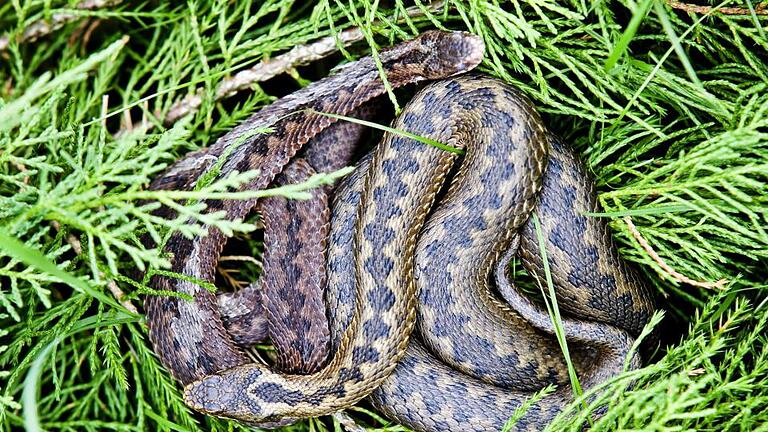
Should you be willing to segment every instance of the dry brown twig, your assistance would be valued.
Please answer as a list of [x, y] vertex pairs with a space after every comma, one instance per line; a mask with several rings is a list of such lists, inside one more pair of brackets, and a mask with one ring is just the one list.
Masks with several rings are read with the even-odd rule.
[[68, 45], [73, 46], [79, 42], [83, 47], [87, 46], [96, 29], [104, 23], [104, 19], [96, 19], [92, 20], [86, 20], [82, 22], [74, 32], [73, 31], [68, 40]]
[[[294, 47], [293, 49], [272, 59], [263, 60], [254, 66], [221, 81], [217, 87], [214, 97], [217, 101], [234, 95], [241, 91], [249, 89], [252, 84], [265, 81], [283, 73], [289, 72], [297, 67], [319, 60], [337, 52], [340, 47], [347, 47], [363, 39], [364, 35], [360, 28], [351, 28], [341, 32], [335, 36], [328, 36], [311, 43]], [[49, 21], [41, 20], [30, 25], [17, 40], [21, 42], [31, 42], [78, 18], [79, 15], [72, 13], [58, 13], [53, 15]], [[163, 120], [163, 124], [171, 124], [183, 117], [196, 112], [203, 102], [203, 88], [197, 88], [194, 92], [173, 104]], [[123, 0], [84, 0], [75, 7], [79, 10], [95, 10], [120, 4]], [[424, 9], [434, 12], [440, 10], [444, 4], [444, 0], [437, 0], [423, 7], [411, 7], [406, 10], [407, 17], [412, 18], [424, 15]], [[7, 49], [9, 42], [8, 36], [0, 37], [0, 51]], [[132, 125], [131, 120], [123, 118], [122, 124], [126, 126]], [[152, 125], [142, 120], [142, 125], [151, 130]], [[116, 135], [118, 136], [130, 130], [122, 128]]]
[[713, 282], [700, 281], [694, 280], [676, 271], [664, 261], [641, 234], [629, 216], [625, 216], [624, 220], [630, 232], [635, 239], [646, 252], [661, 268], [664, 272], [678, 282], [687, 284], [693, 286], [709, 289], [722, 289], [729, 282], [724, 279]]
[[261, 269], [263, 268], [262, 264], [260, 261], [253, 257], [245, 255], [225, 255], [220, 257], [217, 266], [217, 271], [224, 279], [228, 285], [236, 290], [244, 289], [248, 285], [253, 282], [239, 279], [237, 277], [241, 272], [241, 270], [236, 268], [227, 268], [221, 264], [225, 262], [249, 262], [255, 265]]
[[[289, 51], [270, 60], [265, 60], [246, 70], [241, 71], [230, 78], [225, 79], [217, 86], [215, 97], [217, 101], [234, 95], [238, 92], [249, 88], [252, 84], [265, 81], [299, 66], [304, 65], [328, 56], [339, 50], [334, 36], [328, 36], [310, 44], [297, 46]], [[198, 88], [194, 93], [175, 103], [168, 112], [164, 120], [164, 124], [171, 124], [183, 117], [197, 111], [203, 101], [203, 88]], [[339, 44], [346, 47], [362, 39], [364, 34], [357, 27], [340, 32], [338, 36]]]
[[[750, 15], [753, 13], [749, 8], [741, 7], [717, 7], [693, 4], [686, 3], [674, 0], [669, 0], [668, 5], [674, 9], [682, 10], [691, 13], [696, 13], [705, 15], [710, 14], [737, 15]], [[754, 6], [754, 13], [757, 15], [768, 15], [768, 2], [762, 2]]]
[[[216, 88], [215, 97], [217, 101], [234, 95], [240, 91], [249, 89], [252, 84], [265, 81], [300, 66], [308, 64], [326, 57], [339, 51], [339, 45], [347, 47], [363, 39], [364, 35], [360, 28], [355, 27], [342, 31], [336, 36], [327, 36], [309, 44], [297, 46], [287, 52], [272, 59], [263, 60], [251, 68], [239, 72], [230, 78], [224, 79]], [[203, 101], [203, 88], [198, 88], [194, 93], [175, 103], [168, 112], [164, 120], [164, 124], [171, 124], [183, 117], [196, 111], [201, 105]], [[407, 16], [411, 18], [423, 15], [423, 9], [416, 7], [406, 9]], [[425, 6], [429, 11], [438, 11], [443, 5], [444, 1], [435, 1]]]
[[[20, 43], [32, 42], [60, 28], [66, 24], [82, 17], [82, 14], [69, 12], [54, 13], [48, 20], [38, 20], [27, 26], [21, 34], [15, 40]], [[121, 3], [123, 0], [83, 0], [74, 7], [79, 11], [91, 11], [115, 6]], [[0, 37], [0, 52], [7, 50], [10, 44], [10, 36], [5, 35]]]

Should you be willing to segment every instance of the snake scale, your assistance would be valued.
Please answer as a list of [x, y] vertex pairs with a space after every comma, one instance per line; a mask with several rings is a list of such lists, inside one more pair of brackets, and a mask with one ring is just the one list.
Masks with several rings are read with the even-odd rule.
[[[163, 364], [185, 385], [185, 402], [199, 411], [266, 427], [288, 424], [298, 419], [332, 413], [366, 397], [387, 416], [417, 430], [499, 430], [511, 413], [536, 390], [550, 383], [566, 385], [533, 406], [517, 428], [538, 430], [572, 398], [562, 354], [554, 339], [550, 317], [507, 281], [506, 264], [516, 252], [539, 284], [543, 279], [543, 263], [529, 214], [538, 213], [560, 306], [571, 317], [563, 321], [582, 384], [592, 386], [619, 372], [634, 339], [654, 309], [650, 294], [619, 258], [604, 222], [581, 213], [597, 210], [590, 179], [570, 151], [548, 132], [528, 100], [509, 85], [477, 75], [454, 76], [471, 70], [482, 60], [483, 44], [477, 37], [461, 32], [430, 31], [380, 53], [380, 64], [392, 88], [425, 80], [440, 80], [421, 89], [395, 121], [394, 127], [467, 150], [464, 157], [388, 133], [382, 142], [335, 191], [329, 226], [305, 215], [322, 212], [331, 190], [316, 191], [315, 200], [302, 204], [277, 200], [257, 203], [265, 214], [266, 235], [286, 250], [266, 258], [262, 285], [217, 298], [187, 278], [154, 277], [154, 286], [191, 295], [195, 301], [153, 296], [145, 300], [150, 337]], [[188, 155], [153, 183], [152, 188], [188, 188], [221, 157], [220, 175], [257, 167], [261, 175], [243, 188], [262, 189], [273, 183], [299, 182], [314, 172], [350, 162], [349, 144], [360, 136], [360, 128], [341, 124], [314, 111], [344, 114], [364, 112], [369, 101], [385, 92], [375, 61], [367, 57], [266, 107], [205, 150]], [[208, 235], [189, 239], [175, 233], [166, 244], [175, 272], [209, 282], [226, 239], [213, 228]], [[292, 374], [277, 372], [250, 360], [240, 347], [268, 337], [278, 346], [277, 366]], [[257, 202], [209, 201], [209, 211], [226, 210], [229, 218], [243, 218]], [[253, 134], [261, 126], [274, 129], [270, 134]], [[492, 292], [492, 277], [505, 302]], [[324, 288], [328, 317], [321, 302]], [[315, 241], [302, 237], [315, 231]]]

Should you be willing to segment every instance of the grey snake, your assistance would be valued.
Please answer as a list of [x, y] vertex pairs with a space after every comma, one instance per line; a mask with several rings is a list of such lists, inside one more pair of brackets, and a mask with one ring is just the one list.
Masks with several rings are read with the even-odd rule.
[[[437, 80], [418, 91], [392, 126], [466, 151], [463, 157], [390, 132], [337, 189], [318, 190], [309, 202], [291, 202], [278, 198], [261, 201], [208, 201], [208, 211], [226, 210], [229, 218], [244, 218], [255, 206], [265, 214], [265, 274], [259, 283], [235, 294], [215, 296], [189, 278], [210, 282], [226, 239], [216, 230], [192, 239], [174, 233], [164, 248], [173, 255], [172, 270], [188, 278], [154, 277], [154, 287], [191, 295], [195, 301], [151, 295], [145, 302], [150, 338], [163, 364], [184, 386], [185, 402], [199, 411], [266, 427], [288, 424], [302, 418], [330, 414], [366, 398], [387, 416], [417, 430], [499, 430], [508, 416], [535, 391], [551, 383], [561, 388], [534, 405], [516, 427], [521, 430], [539, 430], [572, 398], [566, 366], [548, 314], [509, 283], [506, 264], [516, 252], [537, 283], [544, 284], [544, 264], [530, 214], [539, 218], [549, 265], [561, 309], [574, 363], [586, 388], [621, 372], [629, 348], [655, 308], [649, 291], [619, 257], [604, 220], [583, 215], [598, 210], [591, 179], [571, 151], [549, 132], [527, 98], [509, 85], [478, 75], [463, 75], [482, 61], [483, 44], [478, 37], [459, 32], [430, 31], [380, 53], [381, 66], [392, 88], [427, 80]], [[350, 164], [362, 128], [317, 113], [367, 116], [370, 101], [386, 91], [375, 61], [369, 56], [266, 107], [206, 149], [188, 155], [152, 184], [151, 188], [188, 188], [222, 156], [220, 175], [259, 167], [260, 175], [244, 188], [263, 189], [274, 183], [298, 183], [316, 171], [325, 171]], [[279, 372], [251, 361], [241, 348], [268, 337], [276, 347]], [[253, 134], [253, 130], [270, 126], [270, 134]], [[636, 354], [630, 365], [640, 365]]]

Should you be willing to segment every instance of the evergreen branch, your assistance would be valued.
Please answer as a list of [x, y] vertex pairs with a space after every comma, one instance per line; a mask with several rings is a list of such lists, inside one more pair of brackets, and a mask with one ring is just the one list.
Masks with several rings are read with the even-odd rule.
[[43, 74], [27, 89], [21, 97], [0, 107], [0, 134], [9, 132], [29, 117], [26, 110], [35, 100], [43, 95], [57, 91], [60, 87], [73, 84], [83, 80], [87, 77], [87, 73], [101, 63], [115, 56], [128, 41], [127, 36], [115, 42], [100, 52], [93, 55], [78, 65], [52, 79], [49, 73]]
[[[18, 36], [14, 38], [16, 43], [26, 43], [33, 42], [42, 37], [50, 34], [64, 26], [66, 24], [83, 16], [82, 11], [91, 11], [119, 5], [123, 0], [83, 0], [73, 8], [78, 12], [58, 12], [54, 13], [48, 18], [39, 20], [32, 23], [25, 27]], [[11, 41], [11, 35], [0, 36], [0, 52], [7, 50]]]
[[681, 274], [668, 265], [642, 236], [632, 221], [631, 217], [627, 216], [623, 218], [630, 232], [640, 245], [648, 254], [661, 268], [666, 274], [678, 282], [698, 287], [710, 289], [722, 289], [729, 281], [722, 279], [715, 282], [707, 282], [697, 281]]
[[[119, 288], [114, 280], [108, 280], [106, 285], [115, 298], [125, 309], [134, 314], [138, 314], [138, 310], [125, 296], [124, 292]], [[67, 242], [70, 246], [76, 255], [81, 255], [83, 249], [79, 240], [73, 234], [67, 234]], [[52, 221], [52, 225], [57, 232], [61, 230], [61, 224], [57, 221]], [[103, 273], [101, 273], [102, 277]]]
[[[182, 154], [204, 147], [273, 100], [329, 73], [327, 61], [308, 68], [288, 68], [286, 76], [262, 84], [241, 82], [254, 90], [235, 99], [219, 100], [216, 88], [237, 72], [326, 38], [337, 37], [324, 47], [347, 62], [430, 28], [468, 30], [483, 37], [488, 52], [481, 71], [516, 85], [534, 101], [552, 129], [580, 153], [595, 177], [602, 218], [608, 216], [623, 257], [637, 264], [665, 301], [664, 344], [644, 368], [623, 374], [596, 389], [590, 389], [549, 426], [548, 430], [678, 429], [683, 430], [754, 430], [768, 422], [768, 317], [765, 278], [768, 249], [768, 49], [765, 2], [723, 2], [709, 7], [670, 1], [646, 14], [654, 2], [525, 0], [454, 2], [433, 11], [426, 2], [393, 1], [390, 9], [370, 0], [303, 2], [280, 0], [179, 4], [123, 2], [116, 10], [81, 11], [64, 9], [70, 0], [0, 2], [0, 28], [16, 28], [14, 39], [36, 20], [63, 12], [111, 19], [90, 37], [74, 38], [71, 31], [54, 31], [29, 46], [10, 40], [0, 62], [0, 229], [106, 299], [107, 303], [68, 285], [59, 276], [0, 252], [0, 430], [23, 429], [23, 377], [48, 344], [63, 337], [39, 372], [38, 423], [48, 430], [247, 430], [237, 423], [196, 416], [183, 405], [178, 386], [153, 354], [139, 317], [115, 314], [113, 296], [124, 300], [163, 294], [132, 278], [141, 268], [171, 277], [162, 248], [146, 248], [139, 239], [148, 234], [158, 245], [173, 232], [202, 236], [210, 226], [229, 233], [256, 229], [252, 221], [229, 221], [223, 213], [207, 213], [205, 203], [211, 197], [256, 199], [239, 194], [252, 172], [221, 179], [212, 169], [187, 196], [147, 191], [146, 187]], [[405, 430], [366, 408], [353, 407], [347, 412], [361, 427], [378, 432]], [[165, 130], [163, 114], [191, 92], [202, 97], [196, 112]], [[301, 421], [283, 431], [340, 429], [336, 419]], [[358, 29], [369, 45], [346, 48], [340, 32]], [[685, 284], [685, 277], [695, 282], [729, 280], [717, 290]], [[179, 211], [176, 218], [165, 219], [154, 214], [162, 204]], [[258, 257], [262, 243], [251, 239], [246, 245]], [[72, 333], [84, 322], [103, 325]], [[667, 274], [660, 261], [682, 277]], [[636, 232], [620, 219], [629, 216]], [[638, 232], [656, 256], [641, 245]], [[301, 197], [301, 190], [280, 192]]]
[[72, 287], [97, 299], [104, 303], [116, 308], [120, 308], [114, 301], [95, 290], [86, 282], [62, 270], [56, 265], [39, 252], [25, 245], [21, 242], [7, 233], [0, 229], [0, 244], [2, 244], [2, 251], [7, 255], [54, 276]]
[[668, 0], [668, 5], [672, 8], [682, 10], [689, 13], [695, 13], [709, 15], [716, 13], [727, 15], [768, 15], [768, 3], [764, 2], [758, 3], [756, 6], [747, 8], [737, 7], [718, 7], [692, 4], [674, 0]]

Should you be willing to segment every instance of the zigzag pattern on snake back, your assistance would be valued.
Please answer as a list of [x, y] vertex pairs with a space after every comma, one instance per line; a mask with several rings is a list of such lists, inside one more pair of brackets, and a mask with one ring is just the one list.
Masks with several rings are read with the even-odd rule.
[[[297, 418], [327, 414], [355, 402], [370, 393], [391, 371], [402, 356], [413, 326], [415, 307], [411, 270], [407, 266], [390, 272], [398, 281], [391, 286], [406, 287], [391, 294], [395, 301], [390, 304], [373, 303], [362, 306], [360, 327], [365, 325], [363, 318], [377, 317], [392, 324], [391, 331], [376, 338], [377, 344], [369, 344], [362, 327], [351, 331], [329, 365], [312, 375], [302, 376], [279, 375], [261, 366], [248, 364], [248, 359], [225, 332], [213, 295], [187, 278], [183, 280], [160, 277], [153, 279], [156, 288], [184, 293], [195, 299], [191, 303], [178, 298], [148, 297], [145, 303], [151, 339], [164, 365], [184, 384], [213, 373], [240, 366], [236, 371], [246, 371], [263, 401], [261, 411], [249, 404], [245, 421], [285, 423]], [[309, 110], [347, 114], [385, 91], [373, 58], [366, 58], [346, 67], [338, 74], [315, 83], [267, 107], [217, 141], [208, 151], [183, 160], [151, 187], [163, 187], [169, 184], [192, 186], [194, 177], [211, 165], [201, 161], [225, 156], [219, 176], [258, 167], [261, 174], [245, 187], [255, 189], [266, 188], [288, 162], [307, 141], [332, 124], [334, 120]], [[391, 86], [396, 87], [428, 79], [442, 78], [471, 69], [482, 60], [483, 45], [479, 38], [464, 32], [426, 32], [415, 39], [380, 53], [381, 64]], [[212, 283], [214, 266], [226, 241], [221, 233], [212, 228], [207, 236], [188, 239], [175, 233], [166, 244], [166, 250], [173, 253], [172, 271]], [[419, 225], [419, 202], [409, 209], [413, 214], [407, 225], [396, 227], [399, 237], [397, 242], [380, 238], [360, 239], [375, 242], [366, 246], [381, 251], [383, 242], [405, 249], [391, 252], [406, 254], [412, 252]], [[253, 206], [253, 202], [208, 201], [210, 211], [225, 210], [229, 218], [243, 218]], [[205, 386], [205, 397], [221, 397], [215, 402], [233, 410], [240, 409], [228, 392], [234, 389]], [[367, 282], [384, 297], [390, 296], [390, 285], [381, 284], [369, 275]], [[268, 135], [256, 134], [254, 129], [272, 126], [274, 132]], [[387, 259], [367, 265], [381, 269], [391, 265]], [[191, 405], [210, 411], [195, 400], [189, 399]], [[194, 392], [186, 392], [191, 399]]]
[[[474, 431], [500, 431], [509, 417], [533, 393], [521, 387], [502, 388], [487, 384], [476, 378], [462, 375], [438, 360], [421, 343], [413, 343], [393, 374], [370, 398], [373, 405], [387, 416], [416, 430], [433, 432], [453, 430]], [[556, 216], [568, 216], [557, 220], [559, 226], [576, 234], [564, 240], [570, 244], [585, 246], [590, 243], [583, 228], [585, 203], [594, 203], [594, 198], [588, 198], [591, 188], [578, 186], [576, 190], [568, 190], [574, 185], [586, 185], [591, 181], [574, 155], [557, 138], [550, 136], [551, 149], [540, 200], [534, 211], [543, 220]], [[625, 331], [608, 324], [586, 320], [579, 318], [564, 318], [563, 323], [572, 357], [582, 363], [579, 373], [582, 388], [588, 389], [621, 372], [634, 339]], [[519, 239], [513, 241], [499, 261], [495, 271], [496, 286], [515, 314], [537, 330], [552, 335], [555, 331], [549, 314], [509, 284], [508, 264], [516, 250]], [[529, 408], [524, 417], [517, 422], [512, 430], [525, 431], [540, 431], [573, 398], [573, 393], [567, 382], [559, 382], [561, 388]], [[611, 293], [617, 288], [603, 284], [604, 280], [597, 277], [590, 287], [594, 289], [590, 294], [601, 298], [605, 305], [620, 302], [620, 298], [611, 299]], [[611, 244], [599, 249], [596, 254], [602, 259], [610, 259], [614, 254], [615, 247]], [[571, 261], [566, 267], [551, 261], [553, 274], [561, 274], [576, 262]], [[634, 276], [630, 273], [619, 275], [618, 284], [625, 284]], [[639, 366], [639, 357], [635, 354], [628, 365], [631, 369]], [[558, 294], [569, 295], [570, 286], [557, 286]], [[530, 221], [523, 230], [524, 237], [532, 225]], [[604, 224], [604, 222], [590, 218], [590, 224]], [[538, 247], [535, 251], [537, 263], [541, 260]], [[598, 274], [600, 270], [595, 267], [588, 271]], [[552, 241], [552, 237], [545, 239], [548, 244]]]
[[[483, 431], [499, 431], [509, 416], [530, 393], [522, 392], [522, 386], [511, 392], [458, 373], [430, 354], [418, 341], [413, 341], [393, 374], [370, 396], [370, 401], [387, 416], [415, 430], [436, 432], [450, 430]], [[591, 181], [573, 153], [555, 137], [550, 136], [552, 148], [540, 198], [535, 211], [545, 228], [556, 221], [559, 229], [579, 234], [567, 238], [569, 246], [587, 248], [594, 240], [586, 237], [587, 232], [608, 230], [601, 220], [584, 216], [585, 212], [599, 211], [590, 186]], [[328, 310], [332, 324], [332, 351], [339, 345], [342, 328], [347, 326], [352, 315], [355, 301], [353, 272], [344, 271], [353, 265], [353, 229], [355, 222], [355, 210], [359, 204], [363, 177], [369, 162], [368, 157], [360, 162], [358, 169], [340, 184], [335, 194], [328, 265], [330, 276], [327, 295]], [[604, 381], [622, 370], [625, 356], [632, 342], [625, 332], [602, 324], [570, 319], [564, 321], [570, 349], [590, 347], [592, 366], [579, 375], [585, 388]], [[509, 284], [509, 262], [517, 250], [519, 239], [513, 242], [498, 263], [495, 272], [496, 288], [517, 314], [534, 328], [551, 336], [554, 332], [550, 316]], [[516, 424], [515, 430], [540, 430], [571, 398], [571, 390], [567, 387], [545, 400], [545, 405], [534, 405], [529, 413]], [[587, 271], [595, 273], [588, 287], [571, 287], [567, 284], [558, 287], [558, 297], [570, 295], [573, 288], [579, 292], [587, 288], [600, 297], [605, 305], [621, 304], [621, 298], [610, 295], [616, 287], [604, 284], [604, 278], [598, 277], [599, 266], [592, 266]], [[609, 241], [596, 247], [596, 259], [611, 261], [615, 256], [615, 248]], [[619, 284], [635, 283], [633, 273], [619, 260], [616, 264]], [[550, 258], [551, 270], [555, 275], [567, 273], [574, 263], [561, 264]], [[530, 219], [522, 231], [526, 242], [537, 242]], [[539, 248], [529, 250], [534, 261], [540, 263]], [[258, 320], [259, 307], [255, 307], [251, 315]], [[637, 367], [639, 359], [635, 356], [630, 366]], [[547, 245], [548, 253], [555, 251], [552, 245]], [[545, 241], [550, 244], [552, 236], [545, 236]], [[281, 295], [292, 296], [286, 289]], [[295, 212], [292, 217], [304, 217]]]
[[[467, 158], [451, 186], [475, 196], [485, 187], [512, 198], [487, 193], [497, 212], [503, 214], [497, 201], [511, 200], [513, 221], [500, 224], [507, 241], [476, 233], [477, 247], [489, 249], [487, 262], [495, 262], [504, 249], [515, 250], [509, 245], [514, 227], [524, 221], [535, 199], [536, 170], [541, 173], [542, 154], [547, 143], [540, 121], [525, 99], [510, 88], [492, 80], [473, 77], [452, 80], [430, 86], [414, 99], [394, 126], [452, 143], [471, 141]], [[498, 430], [508, 414], [530, 395], [525, 384], [507, 392], [462, 375], [438, 362], [417, 344], [412, 344], [401, 366], [372, 396], [373, 403], [390, 416], [418, 430]], [[381, 207], [415, 192], [418, 183], [408, 183], [409, 176], [394, 177], [402, 171], [390, 168], [379, 173], [401, 193], [390, 195], [382, 194], [376, 202], [361, 206], [350, 197], [361, 197], [362, 175], [353, 176], [336, 198], [329, 255], [329, 286], [328, 298], [334, 347], [343, 339], [341, 331], [355, 325], [353, 317], [362, 291], [348, 270], [360, 264], [353, 251], [360, 251], [349, 234], [356, 231], [355, 208]], [[569, 212], [570, 220], [564, 227], [577, 227], [572, 233], [584, 236], [582, 209], [574, 203], [595, 201], [583, 196], [591, 193], [586, 176], [571, 156], [557, 143], [553, 157], [555, 168], [548, 178], [545, 194], [551, 196], [539, 205], [543, 221], [560, 211]], [[590, 345], [585, 385], [591, 386], [620, 371], [632, 340], [625, 332], [605, 324], [566, 320], [566, 330], [573, 340]], [[199, 402], [198, 409], [216, 407], [215, 414], [247, 419], [253, 406], [264, 410], [264, 400], [255, 392], [249, 391], [249, 376], [240, 369], [205, 379], [186, 388], [191, 403]], [[412, 142], [406, 151], [401, 148], [407, 140], [389, 136], [387, 143], [398, 148], [380, 164], [403, 169], [411, 175], [425, 170], [424, 161], [418, 162], [420, 152], [426, 151], [423, 145]], [[520, 427], [541, 427], [572, 397], [567, 387], [534, 407]], [[537, 331], [553, 333], [548, 316], [518, 294], [518, 320], [527, 320]], [[541, 349], [552, 349], [553, 343], [521, 338], [516, 342], [518, 349], [534, 358]], [[589, 294], [601, 298], [604, 304], [611, 304], [611, 294], [618, 288], [600, 279]], [[482, 214], [476, 203], [451, 188], [442, 203], [461, 202]], [[481, 253], [455, 264], [480, 274], [486, 271], [477, 263], [484, 259]], [[229, 388], [228, 404], [218, 404], [209, 392]], [[610, 244], [597, 251], [596, 260], [615, 256]], [[453, 236], [468, 236], [472, 229], [453, 229]], [[618, 283], [624, 286], [633, 278], [619, 272]], [[507, 121], [506, 134], [495, 129], [498, 120]], [[387, 331], [368, 320], [370, 333]], [[440, 222], [438, 209], [430, 219], [430, 227]], [[548, 376], [529, 370], [530, 380]], [[465, 310], [463, 323], [477, 318]], [[585, 244], [578, 235], [567, 241]], [[471, 212], [466, 208], [456, 218], [466, 217]], [[506, 289], [507, 298], [514, 297], [515, 290]], [[638, 299], [646, 299], [647, 293], [637, 292]], [[478, 276], [465, 278], [478, 283]], [[555, 263], [555, 272], [563, 270]], [[385, 143], [380, 153], [387, 152]], [[378, 297], [367, 301], [382, 301]], [[578, 185], [578, 190], [567, 189]]]
[[[537, 241], [531, 223], [524, 224], [536, 197], [547, 141], [538, 115], [516, 91], [493, 80], [476, 77], [457, 79], [434, 85], [417, 97], [398, 120], [402, 128], [429, 136], [445, 133], [460, 143], [471, 135], [476, 139], [449, 190], [419, 239], [416, 274], [421, 293], [420, 331], [435, 355], [471, 376], [461, 374], [437, 360], [418, 343], [411, 344], [396, 371], [372, 396], [371, 401], [390, 417], [419, 430], [498, 430], [511, 412], [536, 389], [550, 382], [566, 384], [564, 363], [552, 336], [553, 330], [548, 316], [506, 282], [503, 263], [496, 270], [497, 284], [509, 306], [489, 295], [488, 276], [496, 262], [507, 262], [521, 242], [523, 262], [540, 282], [542, 273]], [[409, 263], [372, 259], [377, 244], [391, 244], [394, 229], [365, 222], [373, 215], [357, 214], [367, 159], [341, 190], [336, 199], [328, 260], [331, 352], [341, 349], [325, 372], [339, 366], [350, 379], [347, 386], [317, 380], [321, 390], [294, 384], [302, 378], [283, 377], [250, 365], [187, 387], [188, 402], [202, 410], [251, 422], [283, 424], [303, 415], [318, 415], [323, 404], [328, 413], [369, 374], [381, 382], [388, 370], [368, 366], [381, 351], [403, 352], [406, 337], [393, 345], [381, 345], [397, 324], [397, 311], [380, 322], [373, 318], [396, 293], [397, 286], [376, 285], [351, 271], [366, 262], [365, 273], [380, 275], [390, 266], [405, 269], [401, 280], [406, 282]], [[649, 293], [618, 258], [606, 225], [598, 219], [584, 217], [580, 212], [597, 210], [591, 182], [573, 156], [552, 136], [553, 152], [538, 209], [562, 308], [579, 319], [564, 321], [584, 383], [589, 387], [620, 371], [632, 339], [612, 323], [636, 335], [652, 309]], [[298, 286], [314, 286], [305, 293], [290, 285], [292, 268], [305, 280], [322, 280], [320, 249], [326, 238], [312, 222], [300, 229], [316, 203], [292, 203], [277, 199], [261, 208], [281, 212], [269, 229], [280, 234], [281, 245], [292, 245], [290, 235], [317, 233], [318, 239], [295, 245], [296, 259], [278, 251], [277, 269], [267, 270], [262, 292], [253, 288], [218, 299], [228, 330], [237, 344], [248, 345], [269, 335], [286, 356], [277, 360], [282, 369], [305, 373], [321, 367], [328, 346], [318, 284], [299, 281]], [[400, 217], [404, 201], [419, 191], [428, 202], [436, 186], [419, 189], [422, 163], [415, 148], [404, 158], [385, 158], [370, 180], [380, 187], [369, 193], [380, 212], [395, 201], [394, 217]], [[305, 156], [312, 166], [323, 171], [330, 161], [312, 161], [325, 136], [337, 137], [329, 147], [347, 156], [335, 158], [333, 168], [347, 163], [356, 133], [340, 132], [349, 127], [340, 124], [318, 129]], [[154, 184], [190, 188], [195, 177], [216, 160], [212, 153], [192, 154]], [[566, 387], [533, 408], [518, 427], [538, 429], [572, 397]], [[169, 368], [179, 377], [199, 376], [223, 364], [170, 362]], [[286, 176], [296, 183], [308, 173], [300, 159], [287, 166]], [[199, 352], [215, 354], [217, 341], [194, 341]], [[448, 165], [434, 167], [436, 182], [448, 172]], [[427, 211], [417, 208], [411, 231]], [[403, 319], [406, 334], [413, 320], [406, 314]], [[280, 227], [280, 221], [299, 221], [299, 225]], [[517, 338], [494, 336], [510, 330]], [[187, 359], [195, 347], [175, 358]], [[514, 235], [522, 224], [522, 241]], [[486, 383], [512, 388], [510, 392]], [[295, 293], [303, 300], [292, 304]], [[391, 249], [385, 259], [397, 256]]]
[[[459, 373], [438, 360], [415, 340], [410, 344], [406, 355], [390, 378], [370, 396], [371, 402], [387, 416], [413, 429], [423, 431], [499, 431], [510, 415], [532, 392], [523, 391], [524, 386], [503, 389]], [[572, 234], [566, 238], [558, 238], [575, 248], [597, 244], [596, 257], [605, 262], [617, 257], [609, 237], [593, 240], [584, 238], [594, 232], [608, 231], [603, 220], [583, 216], [584, 211], [598, 211], [589, 176], [572, 153], [554, 137], [550, 136], [551, 150], [540, 199], [535, 210], [545, 227], [554, 222], [564, 231]], [[360, 177], [367, 163], [364, 159], [359, 169], [340, 185], [334, 200], [328, 265], [329, 279], [327, 298], [331, 321], [332, 340], [338, 340], [339, 330], [347, 325], [355, 299], [351, 277], [342, 270], [351, 265], [353, 251], [351, 229], [354, 223], [354, 209], [358, 205], [362, 184]], [[621, 371], [632, 340], [626, 332], [609, 325], [567, 318], [564, 323], [570, 347], [591, 347], [592, 357], [583, 359], [590, 365], [580, 376], [585, 388], [599, 383]], [[498, 263], [496, 271], [497, 287], [514, 308], [514, 312], [536, 329], [551, 336], [554, 332], [549, 315], [509, 285], [506, 276], [507, 264], [517, 248], [514, 240]], [[516, 425], [515, 430], [540, 430], [572, 397], [572, 391], [567, 386], [532, 407]], [[621, 299], [612, 295], [618, 287], [606, 284], [606, 279], [597, 277], [602, 270], [596, 266], [591, 268], [593, 282], [577, 291], [589, 290], [590, 295], [600, 298], [608, 306]], [[478, 192], [488, 187], [495, 188], [496, 182], [474, 189], [477, 178], [482, 178], [499, 159], [491, 157], [485, 170], [465, 168], [466, 173], [476, 179], [454, 180], [453, 185]], [[447, 85], [470, 91], [487, 86], [490, 92], [507, 87], [493, 80], [478, 78], [460, 78]], [[619, 260], [616, 283], [627, 289], [639, 288], [638, 296], [642, 299], [649, 296], [642, 285], [634, 284], [634, 276]], [[580, 263], [574, 261], [565, 265], [552, 260], [552, 272], [557, 275], [566, 275], [571, 267]], [[474, 205], [463, 210], [458, 218], [486, 212]], [[456, 229], [447, 235], [458, 242], [468, 231]], [[440, 82], [426, 90], [442, 95], [446, 90]], [[552, 347], [529, 346], [526, 341], [519, 341], [520, 345], [534, 349], [530, 355]], [[477, 271], [475, 259], [456, 264]], [[568, 295], [573, 285], [558, 286], [558, 294]], [[467, 307], [463, 322], [476, 319], [471, 313], [473, 307]], [[523, 237], [533, 232], [529, 221], [523, 229]], [[539, 249], [535, 248], [532, 261], [540, 263]], [[451, 105], [438, 97], [434, 102], [439, 106]], [[548, 250], [554, 250], [551, 242], [553, 238], [545, 238]], [[433, 108], [423, 108], [415, 110], [433, 113]], [[528, 104], [518, 96], [512, 97], [521, 104]], [[632, 367], [638, 366], [638, 357], [633, 357]], [[482, 242], [483, 236], [475, 235]], [[456, 344], [465, 342], [463, 337]]]
[[[514, 178], [509, 170], [520, 170], [518, 159], [508, 148], [498, 145], [497, 153], [480, 155], [468, 153], [444, 200], [431, 216], [419, 240], [416, 274], [420, 293], [417, 326], [422, 340], [432, 353], [453, 368], [494, 385], [523, 390], [536, 390], [547, 384], [568, 383], [567, 369], [560, 348], [552, 342], [552, 333], [535, 328], [515, 310], [523, 305], [501, 303], [492, 293], [489, 275], [502, 250], [508, 245], [522, 223], [511, 209], [524, 197], [520, 184], [534, 184], [538, 181], [535, 170], [525, 170]], [[648, 291], [618, 257], [606, 224], [595, 218], [588, 218], [576, 211], [596, 212], [596, 203], [591, 180], [563, 157], [553, 157], [550, 175], [558, 178], [538, 204], [536, 212], [540, 214], [550, 262], [563, 310], [580, 319], [612, 324], [637, 336], [650, 316], [652, 302]], [[526, 223], [521, 238], [525, 266], [542, 286], [546, 286], [544, 273], [533, 223]], [[503, 139], [515, 140], [518, 130], [543, 126], [531, 107], [529, 112], [501, 115], [486, 120], [511, 135]], [[594, 351], [581, 349], [572, 353], [577, 370], [582, 373], [594, 367]], [[492, 94], [484, 95], [485, 89], [466, 89], [467, 83], [460, 81], [465, 89], [465, 104], [478, 104], [478, 100], [493, 100]], [[522, 99], [514, 90], [508, 89], [508, 100]], [[530, 212], [524, 212], [521, 220], [527, 220]]]
[[[270, 340], [276, 351], [275, 367], [283, 372], [306, 374], [316, 371], [326, 363], [329, 351], [329, 333], [323, 297], [325, 286], [325, 253], [330, 214], [328, 197], [332, 191], [331, 185], [312, 190], [312, 198], [307, 200], [291, 200], [277, 196], [260, 200], [256, 208], [262, 220], [264, 233], [262, 263], [263, 271], [258, 281], [235, 293], [219, 293], [217, 297], [224, 325], [235, 343], [242, 347], [249, 347], [259, 342]], [[316, 172], [331, 172], [350, 165], [358, 143], [365, 134], [367, 128], [357, 123], [339, 122], [328, 127], [312, 138], [276, 179], [275, 185], [300, 183]], [[369, 103], [354, 111], [353, 116], [364, 120], [372, 118], [380, 109]]]

